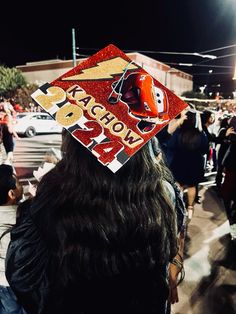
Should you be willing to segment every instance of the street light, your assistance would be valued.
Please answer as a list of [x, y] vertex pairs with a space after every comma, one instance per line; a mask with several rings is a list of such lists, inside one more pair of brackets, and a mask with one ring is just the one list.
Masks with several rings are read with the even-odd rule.
[[[185, 66], [191, 67], [195, 65], [192, 63], [173, 63], [174, 65]], [[171, 63], [166, 63], [169, 64]]]
[[217, 58], [217, 56], [213, 55], [205, 54], [197, 53], [193, 53], [194, 56], [198, 56], [204, 58], [208, 58], [213, 60]]
[[[236, 56], [236, 53], [231, 53], [233, 54], [229, 54], [218, 56], [215, 58], [217, 60], [226, 58], [234, 56]], [[205, 63], [210, 61], [212, 60], [204, 60], [199, 62], [196, 64], [200, 64]]]

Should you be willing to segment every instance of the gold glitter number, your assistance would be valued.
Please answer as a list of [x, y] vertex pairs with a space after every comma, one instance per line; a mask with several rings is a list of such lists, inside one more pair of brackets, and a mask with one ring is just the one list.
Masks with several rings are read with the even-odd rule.
[[76, 123], [83, 115], [83, 110], [79, 107], [70, 103], [71, 102], [67, 102], [65, 105], [58, 110], [55, 117], [57, 122], [66, 127], [70, 126]]
[[63, 102], [66, 98], [66, 94], [64, 90], [61, 88], [56, 86], [52, 86], [47, 89], [47, 94], [42, 94], [35, 97], [35, 99], [45, 110], [49, 110], [54, 105], [57, 103]]

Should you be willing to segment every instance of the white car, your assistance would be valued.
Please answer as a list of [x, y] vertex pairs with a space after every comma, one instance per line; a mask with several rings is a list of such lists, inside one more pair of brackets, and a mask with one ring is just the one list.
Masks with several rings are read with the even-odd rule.
[[49, 114], [41, 112], [24, 112], [26, 113], [21, 113], [17, 114], [16, 119], [16, 121], [14, 127], [15, 130], [18, 135], [23, 135], [27, 137], [32, 137], [36, 135], [36, 134], [45, 133], [60, 133], [62, 132], [62, 128]]

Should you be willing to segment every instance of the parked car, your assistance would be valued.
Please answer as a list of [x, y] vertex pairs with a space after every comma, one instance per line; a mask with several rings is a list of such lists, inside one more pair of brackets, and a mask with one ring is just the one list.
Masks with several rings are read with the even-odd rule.
[[22, 113], [18, 113], [16, 117], [15, 127], [14, 125], [15, 130], [18, 135], [22, 135], [28, 137], [32, 137], [36, 135], [36, 134], [45, 133], [60, 133], [62, 132], [62, 128], [48, 113], [36, 112], [26, 112]]

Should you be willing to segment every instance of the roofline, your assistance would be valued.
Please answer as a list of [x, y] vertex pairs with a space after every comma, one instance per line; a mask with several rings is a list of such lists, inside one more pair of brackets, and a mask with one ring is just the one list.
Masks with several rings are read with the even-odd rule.
[[[27, 65], [20, 65], [16, 66], [17, 69], [24, 73], [25, 72], [30, 72], [51, 70], [67, 68], [73, 68], [73, 59], [67, 60], [53, 59], [55, 60], [50, 60], [31, 62], [25, 64]], [[142, 54], [138, 52], [130, 52], [132, 53], [127, 53], [127, 54], [131, 59], [140, 63], [140, 62], [147, 66], [148, 65], [152, 66], [155, 65], [154, 67], [160, 70], [167, 72], [171, 71], [173, 73], [171, 74], [176, 74], [176, 75], [188, 78], [190, 81], [194, 77], [190, 74], [178, 69], [173, 68], [166, 64], [150, 57]], [[81, 58], [76, 60], [77, 65], [84, 61], [88, 59], [89, 58]]]

